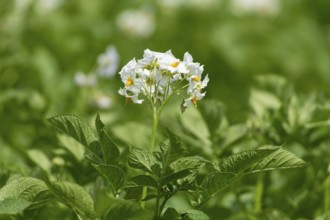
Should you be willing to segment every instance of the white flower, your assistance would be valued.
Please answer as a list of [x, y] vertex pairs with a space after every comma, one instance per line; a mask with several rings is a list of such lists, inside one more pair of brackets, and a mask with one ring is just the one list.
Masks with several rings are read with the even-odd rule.
[[[117, 92], [121, 95], [125, 96], [126, 98], [126, 102], [131, 101], [136, 104], [142, 104], [142, 102], [145, 101], [141, 99], [140, 101], [138, 98], [138, 94], [134, 94], [136, 93], [130, 91], [128, 90], [126, 89], [128, 88], [125, 88], [121, 89]], [[129, 93], [127, 92], [129, 91]]]
[[116, 22], [119, 29], [128, 36], [142, 38], [146, 38], [152, 35], [155, 29], [155, 25], [154, 18], [153, 14], [149, 12], [146, 10], [138, 10], [130, 9], [121, 13], [117, 18]]
[[95, 100], [94, 100], [97, 107], [101, 109], [107, 109], [111, 106], [113, 102], [111, 98], [111, 97], [108, 96], [103, 94], [98, 94], [95, 98]]
[[97, 63], [98, 61], [98, 71], [100, 75], [104, 77], [109, 77], [107, 78], [114, 76], [118, 68], [119, 62], [119, 55], [115, 47], [113, 46], [109, 46], [106, 51], [105, 53], [101, 54], [98, 58]]
[[158, 0], [159, 3], [162, 10], [163, 8], [164, 12], [171, 12], [175, 9], [181, 8], [184, 7], [193, 8], [199, 10], [208, 10], [212, 9], [217, 8], [218, 4], [221, 3], [221, 0]]
[[192, 105], [195, 105], [193, 106], [197, 107], [197, 102], [202, 99], [205, 95], [207, 93], [201, 93], [200, 90], [194, 90], [190, 97], [184, 100], [184, 104], [183, 105], [184, 107], [188, 107]]
[[74, 79], [75, 84], [80, 87], [94, 87], [96, 84], [96, 79], [95, 75], [91, 74], [88, 74], [88, 75], [80, 71], [75, 74]]
[[254, 13], [262, 15], [276, 15], [279, 13], [280, 9], [280, 4], [279, 0], [233, 0], [231, 4], [231, 8], [233, 13], [239, 15], [249, 13]]
[[63, 0], [37, 0], [36, 3], [36, 9], [41, 13], [45, 13], [45, 14], [50, 12], [51, 11], [55, 10], [60, 7], [63, 3]]
[[[141, 104], [143, 100], [138, 98], [141, 93], [147, 97], [154, 105], [159, 102], [161, 103], [172, 94], [177, 93], [184, 88], [188, 88], [184, 106], [187, 107], [192, 104], [197, 106], [197, 101], [201, 99], [205, 96], [205, 92], [202, 93], [203, 89], [207, 86], [209, 79], [207, 75], [202, 81], [202, 75], [204, 68], [198, 63], [194, 63], [192, 57], [189, 53], [185, 53], [183, 61], [179, 60], [172, 54], [170, 50], [164, 53], [156, 52], [148, 49], [144, 51], [143, 58], [137, 61], [133, 59], [126, 65], [122, 69], [119, 73], [124, 84], [124, 88], [119, 89], [119, 93], [135, 103]], [[183, 83], [188, 81], [188, 83]]]

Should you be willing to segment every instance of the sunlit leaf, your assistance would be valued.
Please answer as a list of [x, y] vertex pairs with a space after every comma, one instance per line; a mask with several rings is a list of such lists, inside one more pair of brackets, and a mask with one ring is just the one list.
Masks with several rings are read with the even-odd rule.
[[81, 119], [78, 116], [74, 115], [68, 115], [64, 114], [64, 115], [55, 116], [48, 119], [49, 122], [59, 130], [70, 136], [85, 146], [88, 153], [85, 157], [90, 160], [90, 161], [98, 164], [101, 163], [100, 158], [99, 152], [100, 150], [100, 143], [94, 133], [92, 129]]
[[17, 198], [9, 198], [11, 199], [7, 199], [0, 201], [0, 215], [12, 215], [21, 213], [24, 210], [31, 205], [31, 202], [23, 199]]
[[306, 162], [300, 159], [291, 153], [279, 147], [267, 146], [269, 147], [264, 147], [254, 150], [247, 151], [235, 154], [222, 161], [219, 165], [218, 170], [206, 176], [203, 180], [200, 186], [201, 190], [201, 194], [204, 198], [202, 204], [217, 193], [227, 187], [233, 182], [241, 178], [245, 175], [252, 173], [257, 172], [275, 169], [284, 169], [300, 167], [306, 166], [308, 164]]
[[91, 197], [87, 191], [82, 187], [74, 183], [68, 182], [51, 182], [53, 183], [49, 183], [49, 187], [54, 196], [60, 201], [73, 209], [79, 216], [83, 216], [86, 219], [94, 219], [96, 215], [94, 207], [94, 203]]
[[0, 201], [7, 199], [13, 199], [17, 198], [26, 200], [33, 203], [31, 205], [35, 206], [42, 205], [43, 203], [48, 201], [51, 197], [49, 194], [49, 190], [46, 184], [42, 181], [38, 179], [30, 177], [18, 177], [11, 181], [6, 185], [0, 189]]

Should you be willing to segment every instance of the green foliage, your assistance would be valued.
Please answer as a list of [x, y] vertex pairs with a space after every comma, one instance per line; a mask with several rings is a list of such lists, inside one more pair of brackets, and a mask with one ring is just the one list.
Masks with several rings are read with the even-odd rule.
[[[156, 211], [161, 219], [328, 219], [330, 207], [329, 163], [330, 159], [330, 112], [329, 83], [330, 55], [329, 44], [330, 2], [325, 0], [305, 1], [263, 1], [264, 7], [259, 8], [234, 6], [238, 1], [149, 1], [89, 1], [1, 0], [0, 6], [0, 219], [48, 220], [97, 219], [152, 219]], [[151, 116], [146, 101], [141, 105], [124, 104], [124, 100], [116, 95], [121, 80], [117, 73], [111, 80], [97, 75], [97, 86], [81, 87], [74, 83], [74, 74], [80, 70], [87, 74], [97, 71], [95, 67], [99, 55], [110, 44], [116, 47], [120, 56], [120, 65], [141, 54], [145, 48], [162, 52], [170, 49], [181, 57], [188, 49], [196, 61], [205, 64], [205, 72], [209, 74], [210, 82], [204, 99], [198, 103], [198, 108], [189, 108], [181, 115], [180, 108], [182, 97], [169, 101], [160, 118], [154, 153], [149, 151]], [[156, 25], [149, 36], [136, 36], [133, 31], [139, 24], [123, 30], [122, 15], [127, 15], [132, 9], [141, 12]], [[99, 102], [105, 94], [112, 103], [105, 109]], [[51, 128], [44, 118], [65, 112], [79, 115], [65, 114], [50, 118]], [[143, 188], [147, 188], [147, 195], [142, 199]], [[141, 208], [140, 201], [145, 200], [145, 208]]]
[[213, 172], [205, 177], [201, 183], [200, 186], [202, 198], [200, 203], [203, 204], [217, 193], [227, 187], [232, 183], [245, 175], [257, 172], [275, 169], [286, 169], [291, 168], [302, 167], [307, 165], [307, 163], [293, 155], [293, 154], [279, 147], [267, 146], [269, 147], [264, 147], [254, 150], [247, 151], [235, 154], [221, 161], [219, 165], [214, 168], [218, 171]]
[[36, 207], [42, 205], [50, 199], [51, 197], [49, 194], [49, 190], [46, 184], [42, 181], [38, 179], [30, 177], [18, 177], [13, 179], [0, 189], [0, 201], [6, 200], [9, 199], [22, 199], [27, 201], [31, 203], [31, 207]]
[[159, 165], [154, 155], [151, 153], [143, 149], [134, 147], [131, 147], [129, 151], [128, 162], [129, 166], [130, 166], [133, 168], [140, 169], [149, 173], [153, 174], [158, 175]]
[[31, 205], [31, 202], [28, 201], [23, 199], [17, 198], [10, 198], [8, 199], [7, 199], [0, 201], [0, 216], [3, 215], [13, 215], [21, 213], [24, 210]]
[[85, 219], [95, 219], [96, 214], [95, 211], [94, 207], [94, 203], [91, 197], [87, 191], [82, 187], [76, 184], [69, 182], [52, 182], [48, 184], [50, 190], [57, 199], [63, 203], [67, 205], [75, 211], [80, 218]]
[[117, 201], [117, 205], [116, 203], [112, 208], [110, 208], [104, 219], [109, 220], [114, 220], [118, 219], [127, 220], [133, 220], [148, 219], [152, 219], [153, 213], [149, 211], [143, 209], [136, 203], [128, 201]]
[[106, 164], [116, 164], [119, 162], [120, 158], [120, 153], [118, 148], [117, 147], [113, 142], [109, 136], [105, 129], [105, 125], [103, 123], [100, 118], [100, 115], [98, 114], [95, 121], [95, 125], [98, 133], [101, 144], [102, 152], [105, 165]]

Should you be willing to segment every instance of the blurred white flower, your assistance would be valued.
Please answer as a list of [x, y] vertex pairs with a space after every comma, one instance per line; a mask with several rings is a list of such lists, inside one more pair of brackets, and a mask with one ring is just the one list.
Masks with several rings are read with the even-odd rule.
[[207, 75], [202, 81], [202, 75], [204, 68], [198, 63], [194, 63], [191, 55], [187, 52], [185, 53], [183, 61], [178, 59], [169, 51], [164, 53], [156, 52], [146, 49], [143, 58], [137, 61], [133, 59], [126, 65], [122, 69], [119, 73], [124, 84], [124, 88], [119, 89], [119, 94], [125, 96], [126, 100], [130, 100], [134, 103], [141, 104], [144, 99], [139, 99], [139, 95], [144, 94], [152, 103], [156, 104], [158, 101], [163, 102], [175, 90], [175, 94], [186, 87], [187, 97], [184, 101], [184, 108], [188, 107], [192, 104], [197, 107], [197, 101], [201, 99], [205, 96], [205, 92], [202, 90], [207, 86], [209, 79]]
[[280, 4], [279, 0], [232, 0], [231, 8], [233, 13], [239, 15], [247, 13], [256, 13], [262, 15], [276, 15], [279, 13], [280, 9]]
[[80, 71], [75, 74], [74, 79], [75, 84], [80, 87], [94, 87], [96, 84], [96, 79], [95, 75], [91, 74], [86, 74]]
[[104, 94], [97, 94], [94, 100], [96, 106], [101, 109], [106, 109], [110, 108], [113, 102], [112, 98], [111, 97]]
[[113, 46], [109, 46], [106, 51], [106, 52], [100, 55], [99, 56], [97, 61], [98, 63], [98, 73], [103, 77], [109, 78], [115, 75], [116, 71], [118, 70], [119, 60], [119, 55], [115, 47]]
[[160, 7], [165, 11], [182, 8], [183, 7], [192, 8], [200, 10], [209, 10], [215, 8], [220, 2], [221, 4], [221, 0], [158, 0]]
[[15, 0], [15, 7], [18, 8], [25, 8], [29, 6], [32, 2], [32, 0]]
[[54, 10], [61, 6], [61, 5], [63, 2], [63, 0], [37, 0], [37, 5], [36, 5], [38, 10], [41, 12], [45, 12]]
[[129, 36], [134, 37], [146, 38], [152, 35], [155, 29], [155, 25], [154, 16], [153, 14], [146, 10], [140, 10], [130, 9], [123, 12], [117, 17], [116, 22], [119, 29], [124, 33]]

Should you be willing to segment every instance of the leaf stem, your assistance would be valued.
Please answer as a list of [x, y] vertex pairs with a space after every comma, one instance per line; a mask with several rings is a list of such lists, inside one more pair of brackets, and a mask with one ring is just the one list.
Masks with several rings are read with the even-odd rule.
[[257, 213], [261, 211], [262, 207], [262, 203], [264, 188], [264, 184], [263, 180], [264, 178], [264, 174], [262, 171], [259, 175], [258, 173], [258, 177], [256, 185], [256, 189], [254, 203], [254, 212]]

